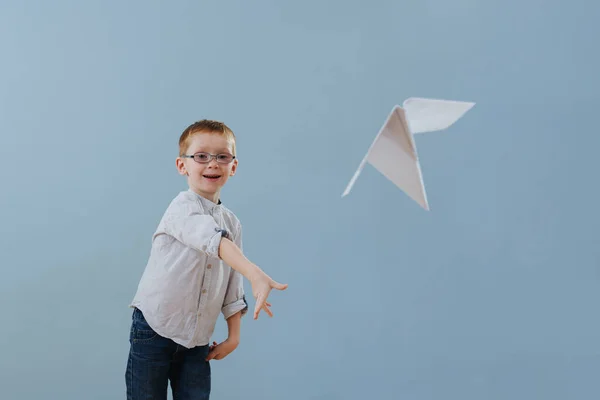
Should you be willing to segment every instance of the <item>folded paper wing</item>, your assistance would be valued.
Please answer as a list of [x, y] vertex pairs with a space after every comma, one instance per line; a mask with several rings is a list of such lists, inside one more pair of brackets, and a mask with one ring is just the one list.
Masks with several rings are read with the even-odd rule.
[[471, 102], [416, 98], [409, 98], [403, 102], [403, 107], [406, 113], [411, 132], [414, 134], [444, 130], [452, 125], [457, 121], [476, 104]]
[[452, 125], [474, 106], [474, 103], [466, 102], [419, 98], [410, 98], [405, 100], [402, 107], [395, 105], [367, 152], [341, 197], [347, 196], [367, 162], [373, 166], [381, 173], [401, 189], [411, 198], [428, 211], [429, 207], [416, 146], [412, 134], [443, 130]]

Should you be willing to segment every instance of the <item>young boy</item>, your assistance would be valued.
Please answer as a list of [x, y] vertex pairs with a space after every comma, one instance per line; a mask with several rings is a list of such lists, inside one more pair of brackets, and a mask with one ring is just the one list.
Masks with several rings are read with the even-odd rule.
[[[177, 171], [187, 178], [189, 190], [179, 193], [167, 208], [153, 236], [150, 257], [130, 307], [134, 308], [130, 333], [130, 348], [126, 371], [127, 400], [155, 399], [167, 400], [167, 383], [170, 382], [174, 400], [209, 400], [211, 388], [211, 373], [209, 361], [222, 359], [238, 347], [240, 336], [240, 319], [248, 310], [243, 287], [243, 275], [250, 281], [256, 302], [253, 319], [258, 318], [261, 309], [272, 316], [267, 297], [272, 289], [285, 290], [287, 285], [276, 282], [242, 254], [241, 224], [235, 215], [220, 203], [220, 190], [237, 169], [235, 135], [223, 122], [203, 120], [190, 125], [182, 134], [179, 141], [179, 156], [176, 160]], [[219, 313], [223, 314], [228, 326], [228, 338], [220, 344], [209, 344]]]

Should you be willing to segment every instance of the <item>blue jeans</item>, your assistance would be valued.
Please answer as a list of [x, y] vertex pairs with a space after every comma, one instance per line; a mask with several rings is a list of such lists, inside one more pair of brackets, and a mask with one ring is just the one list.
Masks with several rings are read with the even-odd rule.
[[132, 317], [132, 322], [130, 334], [130, 348], [125, 377], [128, 400], [167, 400], [168, 381], [171, 385], [173, 400], [209, 400], [211, 385], [211, 374], [210, 363], [205, 359], [209, 351], [209, 345], [195, 347], [188, 349], [167, 338], [158, 335], [147, 323], [141, 311], [135, 308]]

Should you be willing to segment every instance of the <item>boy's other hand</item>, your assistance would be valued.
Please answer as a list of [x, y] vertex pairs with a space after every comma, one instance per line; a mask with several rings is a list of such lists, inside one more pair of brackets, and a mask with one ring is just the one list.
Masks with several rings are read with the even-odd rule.
[[256, 302], [254, 313], [254, 319], [256, 320], [261, 310], [264, 310], [271, 318], [273, 314], [270, 309], [271, 305], [267, 301], [268, 295], [272, 289], [283, 290], [287, 289], [288, 284], [282, 284], [275, 281], [267, 275], [263, 273], [251, 281], [252, 289]]
[[209, 348], [209, 353], [205, 361], [209, 361], [213, 359], [220, 360], [224, 358], [237, 348], [239, 342], [230, 339], [226, 339], [226, 340], [219, 344], [213, 341], [213, 344]]

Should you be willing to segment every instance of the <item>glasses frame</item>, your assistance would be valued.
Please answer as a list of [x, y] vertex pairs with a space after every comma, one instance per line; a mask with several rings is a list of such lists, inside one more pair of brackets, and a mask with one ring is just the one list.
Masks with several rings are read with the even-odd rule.
[[[190, 155], [183, 155], [180, 157], [185, 158], [190, 158], [194, 161], [201, 164], [206, 164], [210, 163], [213, 158], [217, 163], [226, 165], [232, 163], [236, 158], [236, 156], [231, 154], [227, 153], [212, 154], [207, 152], [200, 152]], [[221, 155], [227, 155], [232, 157], [231, 161], [225, 162], [220, 162], [217, 157]], [[195, 156], [200, 154], [205, 154], [209, 156], [208, 160], [206, 161], [198, 161]]]

